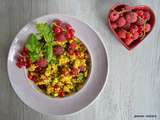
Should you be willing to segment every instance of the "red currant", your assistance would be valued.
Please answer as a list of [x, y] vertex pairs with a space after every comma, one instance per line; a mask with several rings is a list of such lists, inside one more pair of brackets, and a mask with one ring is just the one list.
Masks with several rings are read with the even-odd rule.
[[65, 91], [64, 93], [63, 91], [59, 93], [59, 97], [64, 97], [65, 95]]

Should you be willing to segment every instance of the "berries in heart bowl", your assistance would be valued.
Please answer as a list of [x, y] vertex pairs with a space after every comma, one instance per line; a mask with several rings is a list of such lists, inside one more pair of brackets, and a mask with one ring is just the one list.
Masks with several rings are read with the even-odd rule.
[[124, 4], [119, 4], [115, 6], [109, 11], [109, 12], [107, 20], [108, 20], [108, 24], [111, 30], [119, 41], [129, 50], [133, 49], [135, 47], [142, 41], [146, 38], [152, 30], [154, 26], [155, 22], [155, 15], [153, 11], [150, 7], [144, 5], [138, 6], [131, 6]]

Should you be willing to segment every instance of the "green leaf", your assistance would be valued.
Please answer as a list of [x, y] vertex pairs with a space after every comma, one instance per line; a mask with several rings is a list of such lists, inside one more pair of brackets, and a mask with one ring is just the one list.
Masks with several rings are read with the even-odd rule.
[[38, 53], [30, 52], [29, 54], [33, 62], [37, 61], [40, 57]]
[[57, 56], [53, 56], [50, 62], [52, 64], [58, 64], [58, 59], [55, 57]]
[[33, 62], [34, 62], [39, 59], [39, 54], [41, 50], [41, 46], [42, 47], [36, 36], [37, 35], [31, 34], [29, 38], [28, 39], [27, 43], [26, 43], [25, 47], [28, 48], [29, 52], [29, 56], [30, 56]]
[[50, 25], [46, 23], [38, 23], [36, 26], [37, 30], [40, 34], [43, 38], [44, 37], [45, 40], [47, 44], [49, 42], [55, 42], [53, 41], [54, 39], [54, 35], [53, 37], [52, 29]]
[[49, 63], [52, 58], [53, 54], [53, 50], [52, 45], [46, 45], [45, 48], [45, 56], [48, 61]]
[[25, 44], [26, 49], [27, 47], [30, 52], [34, 52], [39, 53], [39, 52], [41, 49], [41, 45], [36, 36], [37, 35], [31, 34], [27, 41], [26, 46]]

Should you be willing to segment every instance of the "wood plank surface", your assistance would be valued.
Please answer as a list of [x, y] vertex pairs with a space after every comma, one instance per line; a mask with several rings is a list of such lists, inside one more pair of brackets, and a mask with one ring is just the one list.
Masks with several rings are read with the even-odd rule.
[[[0, 120], [159, 120], [160, 118], [160, 12], [160, 0], [0, 0]], [[109, 72], [108, 83], [100, 97], [99, 97], [95, 103], [83, 111], [79, 112], [79, 113], [67, 116], [47, 116], [37, 112], [33, 110], [24, 104], [15, 93], [12, 88], [9, 81], [7, 71], [7, 56], [10, 45], [15, 36], [20, 29], [29, 21], [46, 14], [53, 14], [56, 13], [60, 13], [74, 16], [87, 23], [91, 25], [95, 30], [99, 32], [108, 50], [109, 62]], [[133, 5], [142, 5], [144, 4], [149, 6], [155, 11], [157, 20], [155, 27], [150, 35], [136, 48], [132, 51], [128, 52], [115, 38], [108, 28], [105, 21], [106, 19], [106, 15], [111, 6], [118, 2], [122, 3], [124, 2]], [[134, 115], [156, 115], [156, 118], [135, 118]]]

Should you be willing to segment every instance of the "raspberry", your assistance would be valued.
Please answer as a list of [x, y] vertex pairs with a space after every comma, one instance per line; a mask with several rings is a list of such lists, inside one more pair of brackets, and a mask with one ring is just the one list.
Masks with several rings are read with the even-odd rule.
[[42, 68], [46, 67], [48, 65], [48, 61], [45, 59], [41, 59], [37, 61], [38, 66]]
[[133, 25], [130, 27], [130, 31], [132, 34], [136, 32], [137, 30], [138, 32], [138, 26], [137, 25]]
[[131, 23], [131, 16], [132, 15], [128, 14], [125, 16], [127, 23]]
[[138, 30], [139, 36], [142, 36], [143, 35], [144, 27], [145, 26], [139, 26]]
[[139, 38], [139, 33], [138, 32], [134, 32], [132, 35], [134, 36], [132, 36], [133, 40], [135, 40]]
[[135, 12], [139, 15], [137, 16], [143, 16], [144, 13], [143, 10], [140, 10], [138, 11]]
[[135, 40], [132, 38], [132, 34], [128, 33], [126, 35], [126, 39], [124, 39], [124, 42], [128, 45], [129, 45]]
[[117, 21], [117, 26], [120, 27], [124, 27], [122, 26], [126, 25], [126, 19], [124, 17], [120, 17]]
[[116, 23], [112, 23], [111, 25], [113, 29], [116, 29], [117, 28], [117, 24]]
[[146, 20], [140, 17], [138, 17], [136, 24], [139, 25], [144, 25], [145, 21]]
[[145, 18], [148, 22], [150, 19], [150, 12], [146, 11], [145, 13], [144, 11], [144, 20]]
[[127, 30], [130, 28], [131, 24], [127, 22], [123, 27], [126, 31]]
[[131, 33], [127, 33], [126, 36], [126, 38], [130, 38], [128, 39], [132, 38], [132, 34]]
[[113, 22], [117, 20], [118, 20], [119, 16], [119, 13], [115, 11], [112, 11], [110, 14], [110, 20]]
[[126, 37], [126, 31], [122, 29], [120, 29], [117, 33], [120, 38], [125, 39]]
[[145, 32], [149, 32], [151, 29], [151, 25], [147, 23], [145, 26]]
[[126, 21], [129, 23], [133, 23], [137, 21], [137, 15], [138, 17], [137, 13], [133, 12], [129, 12], [128, 14], [126, 14], [125, 18], [126, 16]]
[[58, 34], [62, 32], [62, 29], [61, 28], [57, 26], [57, 27], [54, 28], [55, 35], [56, 34]]
[[65, 33], [62, 33], [58, 34], [55, 36], [56, 40], [57, 41], [62, 42], [66, 40], [66, 38], [64, 34]]

